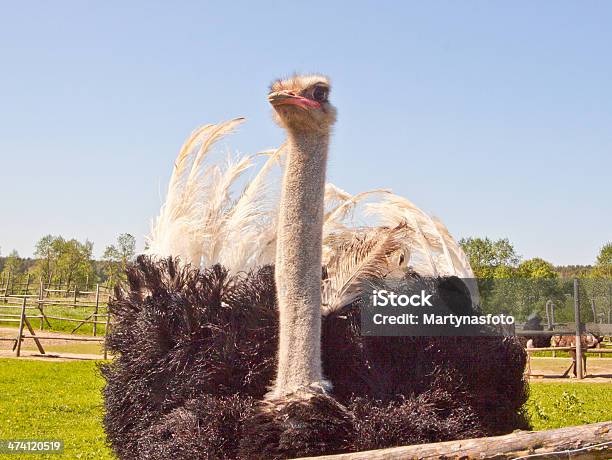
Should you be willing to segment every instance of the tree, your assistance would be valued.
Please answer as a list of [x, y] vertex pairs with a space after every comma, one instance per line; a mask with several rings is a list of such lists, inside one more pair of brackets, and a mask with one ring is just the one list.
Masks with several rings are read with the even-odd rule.
[[459, 243], [469, 259], [470, 264], [474, 273], [477, 278], [506, 278], [511, 277], [520, 259], [516, 253], [513, 246], [507, 238], [501, 239], [494, 241], [488, 238], [468, 237], [470, 238], [462, 238]]
[[8, 256], [5, 261], [4, 265], [3, 272], [6, 276], [9, 273], [11, 273], [13, 277], [18, 274], [22, 272], [22, 261], [17, 251], [13, 250]]
[[133, 260], [136, 252], [136, 241], [134, 236], [128, 233], [118, 235], [117, 243], [112, 245], [107, 246], [104, 252], [103, 257], [106, 263], [106, 270], [109, 280], [109, 284], [113, 284], [117, 282], [125, 279], [125, 273], [128, 263]]
[[52, 283], [53, 278], [56, 273], [57, 263], [64, 240], [61, 236], [56, 237], [49, 234], [44, 236], [36, 243], [34, 255], [39, 259], [35, 266], [34, 271], [48, 284]]
[[522, 262], [517, 268], [516, 273], [519, 277], [528, 278], [543, 278], [548, 279], [557, 278], [558, 276], [553, 265], [545, 260], [536, 257]]
[[69, 286], [72, 284], [84, 285], [86, 281], [93, 273], [93, 264], [92, 259], [93, 247], [93, 243], [86, 240], [83, 244], [75, 239], [66, 240], [61, 236], [46, 235], [37, 242], [35, 249], [35, 255], [38, 259], [35, 266], [35, 272], [48, 284], [55, 282], [65, 283]]
[[73, 284], [84, 285], [89, 276], [93, 272], [92, 263], [93, 243], [87, 240], [83, 244], [76, 239], [72, 239], [67, 241], [63, 241], [57, 262], [57, 269], [63, 281], [68, 286]]
[[492, 240], [488, 238], [464, 238], [459, 242], [468, 257], [475, 275], [478, 279], [478, 285], [481, 297], [481, 308], [488, 313], [496, 313], [502, 311], [511, 313], [522, 320], [535, 311], [544, 311], [544, 306], [549, 299], [558, 302], [564, 301], [563, 291], [556, 280], [558, 276], [553, 265], [540, 258], [529, 259], [519, 264], [521, 257], [517, 255], [512, 244], [506, 239]]
[[559, 266], [555, 267], [555, 271], [558, 273], [561, 278], [571, 279], [576, 278], [585, 278], [591, 276], [593, 267], [589, 265], [567, 265], [563, 266]]
[[[597, 321], [611, 317], [612, 304], [612, 242], [608, 242], [602, 246], [596, 260], [596, 263], [591, 272], [589, 279], [585, 279], [581, 281], [582, 293], [584, 295], [583, 304], [588, 304], [591, 308], [590, 312], [593, 316], [593, 321]], [[587, 318], [589, 317], [587, 312]]]
[[593, 277], [606, 278], [612, 278], [612, 242], [607, 242], [609, 243], [604, 244], [600, 250], [599, 254], [597, 258], [596, 264], [592, 272]]

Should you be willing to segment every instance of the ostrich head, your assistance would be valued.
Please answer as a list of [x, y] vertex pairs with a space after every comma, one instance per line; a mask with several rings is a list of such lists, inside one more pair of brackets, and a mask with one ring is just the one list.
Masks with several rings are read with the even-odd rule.
[[283, 128], [301, 131], [307, 130], [325, 133], [329, 132], [336, 119], [336, 109], [330, 103], [328, 99], [331, 87], [328, 77], [318, 75], [295, 75], [289, 78], [276, 80], [271, 84], [268, 99], [274, 109], [276, 122]]

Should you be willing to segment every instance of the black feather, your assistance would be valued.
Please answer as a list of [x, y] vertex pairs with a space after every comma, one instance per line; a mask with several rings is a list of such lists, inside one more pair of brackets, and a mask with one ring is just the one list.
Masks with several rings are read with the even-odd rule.
[[261, 403], [275, 374], [278, 329], [273, 268], [266, 266], [247, 274], [231, 275], [220, 265], [203, 270], [182, 265], [172, 258], [157, 260], [142, 256], [128, 270], [128, 289], [118, 290], [110, 308], [115, 322], [106, 342], [115, 356], [111, 363], [100, 366], [106, 381], [104, 422], [108, 439], [120, 459], [190, 459], [273, 458], [343, 452], [506, 433], [529, 426], [521, 409], [528, 396], [523, 374], [527, 354], [514, 338], [486, 337], [361, 337], [358, 304], [349, 305], [323, 319], [322, 346], [324, 373], [334, 386], [332, 395], [313, 398], [309, 404], [290, 402], [270, 411], [270, 405]]

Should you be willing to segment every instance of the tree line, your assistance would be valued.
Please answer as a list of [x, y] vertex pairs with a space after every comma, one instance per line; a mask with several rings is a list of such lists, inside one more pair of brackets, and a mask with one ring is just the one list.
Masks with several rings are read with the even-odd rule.
[[46, 235], [39, 239], [34, 248], [34, 258], [21, 258], [15, 249], [5, 257], [0, 257], [0, 273], [5, 281], [9, 275], [16, 279], [28, 274], [36, 279], [40, 279], [47, 285], [58, 285], [86, 287], [97, 283], [113, 285], [125, 278], [125, 269], [128, 263], [134, 259], [136, 251], [136, 242], [133, 235], [126, 233], [119, 235], [116, 242], [106, 247], [101, 259], [96, 261], [93, 257], [94, 244], [88, 240], [82, 242], [75, 239], [67, 239], [62, 236]]
[[537, 257], [525, 260], [517, 253], [513, 245], [507, 238], [496, 240], [478, 237], [462, 238], [459, 243], [468, 258], [476, 278], [587, 278], [612, 278], [612, 242], [608, 242], [601, 247], [598, 255], [593, 265], [579, 265], [557, 266], [541, 258]]
[[[34, 258], [23, 258], [14, 250], [5, 257], [0, 257], [0, 271], [5, 277], [10, 272], [14, 277], [29, 273], [37, 279], [41, 279], [47, 284], [59, 284], [84, 286], [88, 284], [103, 283], [114, 284], [124, 279], [125, 267], [135, 256], [136, 240], [130, 233], [119, 234], [115, 243], [106, 247], [101, 260], [94, 260], [93, 255], [93, 243], [87, 240], [81, 242], [74, 238], [68, 239], [62, 236], [44, 235], [35, 245]], [[484, 237], [470, 237], [461, 239], [459, 243], [465, 252], [477, 278], [491, 279], [510, 278], [538, 278], [542, 279], [565, 278], [612, 278], [612, 241], [603, 245], [593, 265], [556, 266], [538, 257], [525, 260], [517, 253], [513, 245], [507, 238], [495, 240]]]
[[556, 308], [555, 321], [574, 321], [574, 278], [580, 278], [579, 301], [582, 321], [610, 322], [612, 318], [612, 243], [607, 243], [602, 246], [593, 265], [574, 265], [557, 267], [541, 258], [522, 260], [508, 239], [492, 240], [488, 238], [463, 238], [460, 243], [469, 260], [477, 280], [483, 311], [487, 313], [507, 312], [524, 321], [537, 314], [540, 318], [546, 317], [547, 305], [553, 304]]

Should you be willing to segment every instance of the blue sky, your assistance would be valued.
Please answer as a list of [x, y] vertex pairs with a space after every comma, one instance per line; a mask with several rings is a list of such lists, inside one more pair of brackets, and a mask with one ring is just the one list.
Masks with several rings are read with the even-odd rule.
[[141, 250], [143, 239], [156, 212], [177, 151], [185, 137], [198, 125], [242, 115], [249, 121], [226, 145], [246, 153], [279, 145], [283, 133], [272, 123], [265, 95], [271, 79], [296, 71], [317, 71], [331, 75], [334, 86], [332, 98], [340, 113], [332, 145], [329, 180], [350, 192], [387, 186], [443, 220], [455, 236], [508, 237], [525, 258], [540, 256], [556, 264], [593, 263], [600, 245], [612, 239], [612, 58], [612, 3], [604, 1], [578, 2], [549, 1], [313, 2], [215, 2], [89, 1], [3, 2], [0, 17], [0, 246], [4, 255], [14, 248], [24, 255], [31, 255], [35, 241], [46, 233], [93, 240], [97, 256], [121, 231], [136, 234]]

